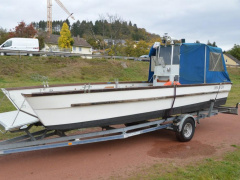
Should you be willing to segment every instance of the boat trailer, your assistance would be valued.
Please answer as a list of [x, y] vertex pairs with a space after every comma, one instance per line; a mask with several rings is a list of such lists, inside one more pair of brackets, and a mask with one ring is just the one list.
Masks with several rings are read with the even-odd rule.
[[[206, 110], [185, 114], [174, 116], [164, 119], [153, 120], [145, 121], [141, 123], [138, 122], [134, 124], [125, 124], [125, 126], [120, 128], [116, 128], [111, 126], [102, 127], [102, 131], [98, 131], [89, 133], [83, 133], [76, 135], [66, 135], [67, 131], [53, 130], [44, 129], [36, 132], [31, 133], [30, 130], [34, 125], [33, 123], [27, 127], [23, 127], [17, 130], [11, 131], [9, 132], [13, 133], [20, 132], [24, 132], [27, 134], [0, 142], [0, 155], [39, 150], [55, 148], [62, 147], [106, 141], [129, 138], [130, 137], [155, 131], [162, 129], [166, 129], [170, 130], [175, 131], [177, 139], [182, 142], [186, 142], [191, 140], [194, 134], [196, 125], [197, 123], [200, 124], [200, 119], [202, 119], [223, 113], [235, 114], [238, 115], [238, 104], [234, 107], [214, 107], [214, 102], [212, 102], [210, 108]], [[78, 132], [83, 132], [83, 130], [79, 128]]]

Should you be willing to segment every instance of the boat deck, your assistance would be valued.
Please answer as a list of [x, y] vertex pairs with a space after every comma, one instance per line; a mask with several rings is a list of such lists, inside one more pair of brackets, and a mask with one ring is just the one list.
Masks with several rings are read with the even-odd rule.
[[35, 123], [39, 121], [38, 118], [31, 116], [23, 112], [19, 111], [15, 110], [17, 111], [13, 111], [2, 113], [0, 113], [0, 131], [4, 132], [5, 131], [10, 131], [15, 129], [20, 128], [25, 125], [31, 124]]

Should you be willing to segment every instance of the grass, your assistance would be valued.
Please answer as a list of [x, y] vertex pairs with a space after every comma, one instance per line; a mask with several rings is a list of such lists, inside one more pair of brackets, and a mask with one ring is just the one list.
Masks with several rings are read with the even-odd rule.
[[[0, 88], [19, 87], [39, 85], [43, 85], [43, 81], [48, 81], [50, 86], [54, 84], [79, 83], [104, 82], [114, 81], [115, 79], [119, 79], [119, 81], [135, 81], [140, 80], [142, 81], [147, 80], [148, 72], [148, 62], [140, 62], [125, 60], [117, 60], [95, 59], [90, 60], [72, 57], [68, 58], [54, 57], [31, 57], [23, 56], [20, 58], [17, 56], [0, 56]], [[10, 101], [6, 98], [2, 92], [0, 92], [0, 113], [15, 110], [15, 108]], [[13, 134], [7, 131], [7, 134], [2, 135], [0, 132], [0, 140], [12, 138], [15, 135], [19, 135], [23, 133]]]
[[[22, 56], [21, 58], [17, 56], [0, 56], [0, 86], [1, 88], [29, 86], [38, 85], [42, 85], [43, 81], [48, 81], [50, 86], [54, 84], [74, 83], [78, 82], [79, 83], [103, 82], [114, 81], [115, 79], [119, 79], [119, 81], [143, 81], [147, 80], [149, 62], [143, 62], [124, 60], [88, 59], [83, 59], [75, 57], [64, 58], [58, 57], [35, 57]], [[228, 71], [233, 84], [233, 86], [228, 98], [226, 105], [229, 106], [235, 106], [237, 102], [240, 102], [240, 68], [229, 68]], [[15, 110], [12, 104], [5, 97], [1, 91], [0, 93], [0, 113]]]
[[[48, 81], [50, 86], [54, 84], [79, 83], [103, 82], [114, 81], [115, 79], [119, 79], [119, 81], [126, 81], [147, 80], [148, 72], [148, 62], [138, 62], [123, 60], [115, 60], [95, 59], [91, 59], [93, 60], [70, 57], [72, 58], [50, 57], [27, 57], [23, 56], [20, 58], [17, 56], [0, 56], [0, 88], [16, 87], [31, 86], [38, 85], [42, 85], [44, 81]], [[2, 92], [0, 92], [0, 108], [0, 112], [4, 112], [13, 110], [15, 108], [5, 98], [2, 103], [1, 100], [4, 96]], [[126, 68], [121, 64], [124, 64], [128, 67]]]
[[[148, 72], [148, 62], [138, 62], [123, 60], [111, 60], [97, 59], [89, 60], [78, 58], [43, 57], [22, 57], [20, 58], [16, 56], [0, 56], [0, 87], [2, 88], [38, 85], [42, 85], [42, 81], [48, 81], [50, 85], [53, 84], [57, 84], [81, 82], [87, 83], [96, 82], [113, 81], [117, 78], [121, 81], [136, 81], [138, 80], [143, 81], [147, 80]], [[155, 164], [153, 167], [147, 168], [146, 173], [140, 173], [130, 178], [131, 179], [152, 179], [156, 180], [167, 179], [239, 179], [240, 175], [240, 148], [235, 145], [232, 146], [236, 148], [236, 151], [228, 154], [222, 159], [207, 159], [199, 164], [181, 168], [175, 167], [165, 167], [159, 164]], [[232, 88], [227, 101], [227, 106], [233, 106], [238, 102], [240, 102], [240, 68], [229, 68], [228, 71], [233, 84]], [[15, 109], [7, 99], [3, 99], [3, 93], [0, 93], [0, 112], [10, 111]], [[2, 135], [0, 134], [0, 140], [12, 138], [12, 137], [21, 134], [13, 134], [9, 133]], [[124, 68], [123, 64], [127, 64], [127, 68]]]
[[184, 179], [201, 180], [213, 180], [217, 179], [228, 180], [239, 180], [240, 174], [240, 146], [232, 145], [237, 149], [233, 152], [228, 153], [222, 158], [208, 158], [197, 163], [190, 165], [181, 167], [177, 167], [172, 165], [166, 167], [161, 164], [156, 164], [149, 168], [142, 170], [144, 171], [127, 179], [132, 180], [142, 179], [153, 180], [180, 180]]
[[[146, 80], [148, 73], [148, 62], [137, 62], [126, 60], [114, 60], [94, 59], [90, 60], [78, 58], [70, 57], [72, 58], [49, 57], [23, 57], [19, 58], [15, 56], [10, 56], [8, 57], [4, 56], [0, 58], [0, 86], [4, 88], [7, 87], [12, 87], [36, 85], [40, 85], [45, 76], [51, 84], [66, 83], [82, 82], [111, 81], [117, 78], [122, 81]], [[127, 69], [122, 66], [123, 63], [127, 65]]]
[[[0, 56], [0, 86], [1, 88], [29, 86], [38, 85], [42, 85], [43, 81], [48, 81], [50, 85], [54, 84], [58, 84], [82, 82], [86, 83], [97, 82], [103, 82], [114, 81], [115, 79], [119, 79], [119, 81], [143, 81], [147, 80], [148, 72], [148, 62], [138, 62], [126, 60], [116, 60], [94, 59], [90, 60], [72, 57], [68, 58], [54, 57], [29, 57], [23, 56], [20, 58], [17, 56]], [[227, 101], [227, 106], [234, 106], [238, 102], [240, 102], [240, 68], [230, 68], [228, 69], [233, 85]], [[4, 94], [0, 91], [0, 112], [12, 111], [14, 108], [10, 102], [5, 99], [2, 103], [1, 100]], [[127, 65], [127, 68], [124, 68], [123, 64]]]
[[230, 78], [233, 83], [233, 85], [228, 97], [227, 101], [226, 106], [233, 106], [237, 104], [235, 103], [240, 103], [240, 68], [228, 68], [228, 71]]

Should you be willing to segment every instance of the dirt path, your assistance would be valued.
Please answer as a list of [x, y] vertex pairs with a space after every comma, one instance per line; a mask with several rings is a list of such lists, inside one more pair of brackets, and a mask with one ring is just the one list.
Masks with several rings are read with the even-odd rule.
[[136, 172], [143, 167], [147, 167], [156, 163], [169, 164], [186, 164], [190, 162], [214, 156], [218, 156], [235, 149], [230, 145], [240, 145], [240, 116], [221, 114], [214, 117], [202, 120], [200, 125], [198, 125], [194, 137], [191, 142], [183, 143], [176, 141], [174, 132], [163, 130], [122, 140], [84, 145], [55, 149], [30, 152], [9, 155], [0, 157], [0, 180], [21, 179], [27, 180], [54, 179], [89, 179], [107, 179], [112, 176], [117, 177], [126, 177], [128, 173]]

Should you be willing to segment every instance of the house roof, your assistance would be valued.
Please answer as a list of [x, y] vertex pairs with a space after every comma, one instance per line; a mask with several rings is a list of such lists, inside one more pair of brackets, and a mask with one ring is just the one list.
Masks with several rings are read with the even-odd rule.
[[236, 58], [230, 54], [225, 53], [225, 55], [234, 61], [238, 64], [240, 65], [240, 61]]
[[[74, 41], [74, 42], [73, 46], [84, 47], [90, 47], [91, 49], [91, 45], [84, 39], [79, 37], [73, 37]], [[46, 35], [45, 39], [45, 43], [54, 44], [58, 44], [58, 38], [61, 36], [59, 35], [51, 34], [50, 37], [47, 37]]]

